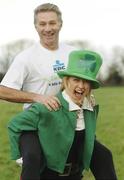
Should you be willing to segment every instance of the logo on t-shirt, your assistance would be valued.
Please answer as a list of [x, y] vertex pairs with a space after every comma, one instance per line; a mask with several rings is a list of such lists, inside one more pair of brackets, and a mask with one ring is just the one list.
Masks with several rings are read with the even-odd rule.
[[54, 63], [53, 68], [54, 72], [61, 71], [59, 70], [64, 70], [65, 68], [65, 66], [63, 62], [60, 62], [60, 60], [56, 60], [55, 65]]

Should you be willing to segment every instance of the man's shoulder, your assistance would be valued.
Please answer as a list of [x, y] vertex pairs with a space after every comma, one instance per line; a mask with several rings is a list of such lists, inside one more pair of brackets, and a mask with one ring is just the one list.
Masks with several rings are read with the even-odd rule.
[[27, 48], [23, 50], [15, 56], [14, 62], [15, 61], [19, 61], [24, 62], [22, 61], [26, 62], [26, 58], [28, 61], [28, 59], [32, 59], [37, 53], [39, 46], [38, 47], [39, 44], [38, 43], [34, 43], [34, 44]]
[[66, 50], [70, 50], [69, 51], [77, 49], [76, 47], [67, 43], [62, 42], [61, 44], [60, 42], [60, 47], [59, 45], [60, 49]]
[[18, 52], [17, 57], [24, 56], [28, 56], [26, 55], [32, 54], [38, 49], [39, 45], [38, 43], [35, 43], [25, 49], [23, 49], [19, 54]]

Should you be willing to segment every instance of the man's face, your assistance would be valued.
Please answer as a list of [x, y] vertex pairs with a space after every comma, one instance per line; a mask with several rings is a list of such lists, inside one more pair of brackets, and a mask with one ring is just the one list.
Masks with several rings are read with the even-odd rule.
[[67, 93], [74, 102], [79, 105], [82, 105], [83, 100], [85, 96], [89, 95], [89, 94], [91, 90], [91, 86], [89, 81], [75, 77], [69, 77], [66, 83], [66, 85], [65, 89]]
[[47, 47], [48, 45], [48, 49], [50, 46], [56, 46], [54, 47], [58, 46], [59, 32], [61, 28], [61, 23], [59, 19], [58, 18], [57, 14], [55, 12], [49, 11], [51, 12], [42, 12], [38, 13], [36, 17], [36, 21], [35, 26], [38, 33], [40, 37], [41, 42], [43, 45], [43, 46]]

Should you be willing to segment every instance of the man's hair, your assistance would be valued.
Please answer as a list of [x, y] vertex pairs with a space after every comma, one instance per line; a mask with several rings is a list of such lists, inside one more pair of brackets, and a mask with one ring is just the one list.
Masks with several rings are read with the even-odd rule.
[[36, 24], [36, 17], [38, 13], [43, 12], [51, 12], [51, 11], [56, 13], [58, 17], [58, 18], [62, 25], [62, 14], [60, 10], [57, 5], [49, 3], [44, 3], [46, 4], [42, 4], [35, 8], [34, 13], [34, 24]]

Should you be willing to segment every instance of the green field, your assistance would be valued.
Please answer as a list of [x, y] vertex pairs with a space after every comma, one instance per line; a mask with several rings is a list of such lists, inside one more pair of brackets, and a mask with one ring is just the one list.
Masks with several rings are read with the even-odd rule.
[[[107, 146], [109, 148], [110, 148], [113, 154], [114, 161], [117, 174], [118, 178], [118, 180], [124, 180], [124, 126], [124, 88], [117, 87], [114, 87], [110, 88], [102, 88], [94, 91], [94, 93], [96, 97], [96, 101], [99, 102], [100, 106], [100, 110], [98, 118], [97, 129], [97, 139]], [[0, 180], [19, 180], [20, 169], [22, 169], [20, 167], [16, 165], [15, 161], [10, 160], [10, 152], [8, 139], [7, 130], [7, 121], [17, 113], [22, 110], [22, 105], [20, 104], [10, 103], [2, 101], [0, 101], [0, 133]], [[90, 172], [85, 172], [85, 176], [82, 180], [94, 180], [94, 179]]]

